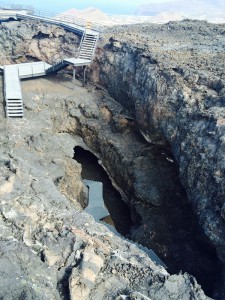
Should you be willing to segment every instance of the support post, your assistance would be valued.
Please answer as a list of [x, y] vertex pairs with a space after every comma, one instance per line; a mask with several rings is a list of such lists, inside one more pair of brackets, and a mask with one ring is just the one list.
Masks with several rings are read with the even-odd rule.
[[86, 76], [86, 66], [83, 66], [83, 88], [85, 86]]
[[75, 65], [73, 65], [73, 88], [75, 91], [75, 78], [76, 72]]

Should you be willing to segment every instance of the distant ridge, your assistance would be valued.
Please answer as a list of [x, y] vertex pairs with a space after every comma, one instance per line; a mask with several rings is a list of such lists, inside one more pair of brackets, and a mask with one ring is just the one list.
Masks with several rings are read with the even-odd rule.
[[59, 14], [58, 16], [68, 16], [85, 19], [87, 21], [96, 22], [103, 26], [123, 25], [127, 24], [150, 23], [166, 23], [170, 21], [179, 21], [186, 18], [198, 19], [202, 20], [206, 20], [213, 23], [225, 23], [225, 0], [171, 0], [171, 2], [167, 2], [158, 4], [149, 4], [141, 5], [138, 9], [135, 15], [108, 15], [98, 9], [94, 7], [89, 7], [85, 9], [81, 10], [73, 8]]
[[93, 7], [88, 7], [88, 8], [81, 10], [75, 9], [73, 8], [66, 11], [58, 15], [59, 16], [64, 16], [62, 15], [68, 16], [77, 17], [96, 22], [101, 23], [109, 22], [110, 21], [108, 16], [105, 13], [98, 9]]
[[183, 0], [172, 0], [169, 2], [159, 3], [144, 4], [140, 6], [139, 7], [136, 12], [136, 15], [144, 15], [153, 16], [159, 14], [163, 12], [169, 12], [178, 13], [183, 15], [184, 14], [187, 16], [195, 16], [215, 14], [225, 14], [225, 1], [223, 0], [187, 0], [189, 1]]

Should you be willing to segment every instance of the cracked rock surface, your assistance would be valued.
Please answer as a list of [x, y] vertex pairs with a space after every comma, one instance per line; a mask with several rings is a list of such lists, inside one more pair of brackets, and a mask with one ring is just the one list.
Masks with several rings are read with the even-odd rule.
[[[225, 172], [224, 163], [224, 122], [225, 77], [224, 73], [225, 65], [225, 25], [210, 24], [203, 21], [184, 20], [180, 22], [170, 22], [164, 25], [150, 25], [126, 26], [110, 29], [103, 35], [98, 51], [95, 64], [90, 71], [90, 76], [94, 81], [107, 89], [111, 96], [129, 110], [138, 124], [138, 128], [144, 138], [152, 145], [169, 145], [174, 159], [179, 167], [179, 176], [195, 213], [201, 226], [215, 248], [224, 269], [225, 263], [225, 217], [224, 210], [225, 206], [224, 197]], [[224, 276], [222, 282], [221, 300], [225, 298]]]
[[0, 237], [0, 298], [7, 299], [120, 299], [125, 296], [131, 299], [208, 299], [194, 278], [187, 274], [170, 275], [164, 268], [155, 265], [147, 255], [139, 249], [136, 245], [121, 237], [116, 236], [102, 224], [95, 222], [91, 216], [82, 212], [82, 206], [85, 206], [87, 201], [86, 190], [82, 183], [80, 174], [81, 166], [72, 159], [74, 146], [84, 144], [80, 136], [73, 133], [80, 130], [77, 119], [70, 116], [70, 112], [83, 119], [87, 108], [90, 126], [98, 126], [96, 117], [100, 113], [95, 102], [99, 97], [99, 92], [92, 91], [76, 86], [76, 92], [73, 91], [70, 80], [47, 79], [26, 80], [22, 84], [25, 107], [25, 117], [21, 119], [5, 119], [3, 110], [1, 106], [0, 128], [1, 148], [0, 159], [1, 177], [0, 224], [1, 228]]
[[36, 61], [43, 60], [50, 63], [54, 62], [63, 57], [69, 56], [76, 51], [80, 42], [80, 37], [69, 32], [65, 34], [65, 30], [59, 27], [46, 25], [46, 24], [40, 22], [12, 21], [10, 22], [3, 22], [0, 26], [0, 46], [1, 54], [0, 56], [1, 60], [7, 64], [13, 61], [17, 63], [23, 63], [29, 61]]

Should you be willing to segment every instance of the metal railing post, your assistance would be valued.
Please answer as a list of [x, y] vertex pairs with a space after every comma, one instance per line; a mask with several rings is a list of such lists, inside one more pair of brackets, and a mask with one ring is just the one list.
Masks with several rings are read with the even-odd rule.
[[73, 65], [73, 88], [75, 91], [75, 80], [76, 72], [75, 65]]

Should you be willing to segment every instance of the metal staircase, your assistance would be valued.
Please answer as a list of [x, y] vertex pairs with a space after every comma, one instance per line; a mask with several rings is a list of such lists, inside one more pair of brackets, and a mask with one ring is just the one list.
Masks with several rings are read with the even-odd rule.
[[69, 65], [80, 66], [84, 66], [88, 65], [92, 62], [97, 44], [99, 35], [89, 34], [91, 33], [85, 33], [82, 38], [78, 53], [79, 53], [77, 58], [65, 59], [59, 60], [46, 70], [46, 74], [57, 71], [68, 66]]
[[22, 99], [8, 99], [6, 103], [6, 116], [9, 117], [23, 117], [23, 103]]
[[1, 11], [0, 14], [0, 20], [5, 20], [16, 19], [20, 20], [27, 19], [39, 21], [49, 24], [57, 25], [71, 32], [82, 35], [80, 46], [78, 50], [78, 57], [74, 57], [62, 59], [51, 65], [41, 62], [42, 66], [37, 63], [33, 66], [32, 64], [30, 71], [27, 63], [24, 69], [21, 65], [18, 70], [13, 65], [1, 67], [0, 68], [4, 70], [4, 90], [6, 107], [6, 117], [23, 117], [23, 104], [20, 83], [20, 79], [29, 78], [40, 76], [48, 75], [49, 73], [57, 71], [69, 65], [73, 65], [73, 80], [75, 83], [75, 66], [83, 66], [83, 86], [85, 83], [85, 78], [86, 66], [90, 65], [93, 59], [99, 37], [99, 32], [100, 28], [98, 24], [81, 19], [68, 16], [56, 16], [52, 13], [40, 11], [24, 7], [18, 7], [0, 4]]
[[26, 63], [0, 66], [4, 73], [4, 91], [5, 109], [6, 117], [23, 117], [23, 104], [21, 86], [20, 80], [27, 78], [32, 78], [46, 75], [46, 71], [51, 65], [44, 62], [34, 62], [32, 63]]
[[68, 66], [69, 63], [65, 60], [61, 60], [55, 63], [50, 67], [46, 70], [46, 75], [52, 72], [58, 71], [63, 68], [67, 66]]
[[79, 53], [78, 58], [83, 59], [91, 60], [92, 61], [94, 55], [98, 40], [98, 35], [89, 34], [85, 33], [82, 40]]

